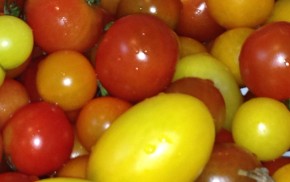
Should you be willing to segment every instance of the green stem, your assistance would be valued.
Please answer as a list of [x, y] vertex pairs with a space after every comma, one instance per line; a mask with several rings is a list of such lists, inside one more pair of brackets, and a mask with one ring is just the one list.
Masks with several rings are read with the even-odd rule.
[[5, 0], [4, 3], [4, 14], [6, 15], [10, 15], [18, 17], [20, 16], [21, 11], [18, 5], [14, 2], [10, 4], [9, 4], [8, 0]]
[[91, 6], [95, 6], [100, 4], [100, 0], [86, 0], [89, 5]]

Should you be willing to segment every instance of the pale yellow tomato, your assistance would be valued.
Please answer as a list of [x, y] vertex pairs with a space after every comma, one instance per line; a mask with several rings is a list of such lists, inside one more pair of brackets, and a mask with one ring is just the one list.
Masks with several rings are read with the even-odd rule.
[[240, 27], [255, 27], [265, 22], [270, 15], [274, 6], [275, 0], [224, 0], [220, 1], [216, 0], [207, 0], [207, 4], [209, 9], [209, 11], [213, 18], [222, 26], [228, 29]]
[[241, 104], [243, 99], [238, 85], [233, 75], [226, 66], [210, 54], [208, 53], [199, 53], [191, 55], [182, 58], [178, 61], [173, 81], [183, 78], [188, 77], [196, 77], [213, 81], [215, 87], [219, 89], [224, 99], [226, 108], [226, 119], [224, 123], [224, 127], [230, 130], [233, 117], [236, 111]]
[[232, 127], [232, 132], [234, 140], [237, 144], [246, 148], [256, 155], [260, 161], [265, 161], [274, 160], [280, 156], [290, 148], [290, 113], [286, 106], [283, 103], [273, 99], [264, 97], [257, 97], [250, 100], [241, 105], [236, 114], [233, 120]]
[[93, 148], [90, 155], [88, 166], [88, 179], [97, 182], [177, 182], [194, 181], [201, 172], [209, 158], [213, 147], [215, 132], [215, 128], [212, 116], [206, 106], [198, 99], [189, 95], [173, 93], [169, 94], [161, 93], [160, 94], [140, 102], [129, 109], [115, 120], [110, 127], [102, 136]]
[[285, 164], [287, 165], [284, 165], [277, 169], [273, 175], [274, 176], [272, 176], [275, 181], [276, 182], [289, 182], [290, 180], [290, 164]]
[[179, 36], [179, 42], [180, 48], [179, 55], [180, 53], [180, 58], [184, 57], [188, 55], [203, 52], [207, 52], [207, 49], [205, 45], [198, 41], [192, 38], [183, 36]]
[[91, 181], [83, 179], [75, 178], [74, 178], [58, 177], [53, 177], [55, 178], [50, 178], [42, 179], [35, 182], [93, 182]]
[[247, 37], [255, 30], [251, 28], [241, 27], [243, 28], [234, 28], [226, 31], [217, 37], [214, 41], [213, 45], [212, 45], [210, 53], [219, 60], [223, 62], [230, 69], [239, 85], [242, 86], [244, 85], [240, 74], [239, 61], [239, 56], [241, 49], [242, 46]]
[[278, 0], [277, 2], [276, 0], [272, 13], [267, 22], [284, 21], [290, 22], [290, 1], [288, 0]]

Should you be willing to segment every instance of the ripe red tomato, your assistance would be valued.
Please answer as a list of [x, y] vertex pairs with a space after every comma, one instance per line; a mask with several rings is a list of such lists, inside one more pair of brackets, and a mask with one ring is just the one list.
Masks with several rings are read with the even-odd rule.
[[49, 0], [51, 1], [43, 0], [27, 0], [25, 6], [25, 12], [26, 20], [33, 30], [35, 41], [35, 43], [47, 52], [52, 52], [57, 50], [68, 49], [74, 50], [82, 52], [93, 46], [98, 40], [102, 32], [103, 27], [102, 16], [103, 14], [100, 8], [96, 6], [89, 6], [86, 1], [74, 0]]
[[178, 59], [178, 52], [179, 48], [176, 34], [166, 24], [156, 17], [148, 14], [133, 14], [116, 20], [115, 22], [106, 33], [100, 43], [96, 53], [96, 70], [97, 76], [100, 81], [107, 90], [109, 94], [123, 99], [129, 101], [135, 102], [154, 95], [161, 91], [171, 82], [174, 72], [176, 63]]
[[269, 97], [281, 100], [290, 98], [290, 43], [290, 22], [274, 22], [266, 25], [258, 29], [249, 36], [244, 43], [240, 54], [239, 61], [241, 76], [245, 84], [256, 96], [260, 96]]
[[3, 182], [34, 182], [38, 180], [40, 179], [36, 176], [33, 176], [27, 175], [23, 173], [17, 172], [5, 172], [0, 174], [0, 181]]
[[74, 136], [73, 129], [63, 110], [61, 110], [58, 106], [45, 102], [34, 102], [26, 105], [17, 111], [5, 126], [3, 132], [4, 152], [10, 164], [19, 171], [27, 174], [39, 176], [49, 174], [62, 166], [70, 157], [74, 142]]

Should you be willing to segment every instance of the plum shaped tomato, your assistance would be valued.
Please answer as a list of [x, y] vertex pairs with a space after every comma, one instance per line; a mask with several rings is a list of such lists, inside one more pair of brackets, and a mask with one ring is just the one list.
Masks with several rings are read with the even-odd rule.
[[49, 0], [51, 1], [43, 0], [27, 0], [25, 4], [25, 15], [28, 23], [32, 28], [36, 44], [42, 48], [45, 51], [50, 53], [59, 50], [68, 49], [83, 52], [92, 47], [98, 40], [102, 32], [103, 26], [102, 20], [103, 16], [102, 10], [96, 6], [90, 6], [86, 1], [74, 0]]
[[27, 174], [39, 176], [50, 174], [61, 167], [70, 157], [74, 142], [74, 136], [73, 129], [63, 110], [59, 107], [53, 104], [46, 102], [36, 102], [28, 104], [17, 111], [5, 126], [3, 130], [3, 134], [4, 152], [7, 157], [8, 162], [20, 172]]
[[239, 63], [241, 75], [243, 81], [246, 86], [257, 96], [271, 97], [272, 98], [281, 100], [290, 98], [290, 43], [290, 23], [286, 22], [274, 22], [265, 25], [253, 32], [245, 41], [242, 47], [239, 59]]
[[109, 94], [131, 102], [136, 102], [156, 94], [163, 90], [171, 82], [178, 57], [179, 48], [178, 43], [178, 38], [175, 32], [166, 25], [163, 21], [152, 15], [146, 14], [133, 14], [121, 18], [115, 21], [114, 23], [105, 34], [96, 52], [96, 69], [97, 77], [106, 89], [108, 90]]

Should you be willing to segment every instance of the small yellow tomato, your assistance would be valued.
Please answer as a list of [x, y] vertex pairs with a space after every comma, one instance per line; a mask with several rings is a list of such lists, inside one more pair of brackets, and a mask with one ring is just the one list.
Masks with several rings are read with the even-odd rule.
[[220, 1], [216, 0], [207, 0], [207, 6], [208, 4], [209, 11], [213, 18], [222, 26], [228, 29], [240, 27], [256, 27], [261, 24], [265, 22], [271, 13], [274, 6], [275, 0], [224, 0]]
[[115, 120], [110, 127], [102, 136], [93, 148], [90, 155], [88, 166], [88, 179], [97, 182], [169, 182], [194, 181], [201, 172], [208, 160], [210, 156], [213, 146], [215, 134], [215, 128], [212, 116], [206, 106], [198, 99], [190, 95], [173, 93], [168, 94], [162, 93], [138, 103], [130, 108]]
[[77, 178], [86, 179], [86, 171], [89, 155], [83, 155], [75, 158], [71, 159], [64, 164], [57, 172], [56, 176], [59, 177], [66, 177]]
[[179, 36], [180, 53], [180, 58], [184, 57], [188, 55], [203, 52], [207, 52], [207, 47], [206, 49], [205, 45], [198, 41], [192, 38], [183, 36]]
[[272, 176], [275, 182], [289, 182], [290, 180], [290, 164], [285, 164], [287, 165], [284, 165], [277, 169]]
[[278, 0], [277, 2], [276, 0], [271, 16], [269, 17], [267, 22], [268, 22], [285, 21], [290, 22], [290, 1], [288, 0]]
[[183, 78], [188, 77], [194, 77], [211, 80], [221, 93], [224, 99], [226, 107], [226, 119], [224, 123], [224, 127], [230, 130], [231, 126], [232, 119], [236, 111], [241, 104], [243, 99], [238, 85], [233, 75], [226, 66], [210, 54], [205, 52], [202, 52], [184, 57], [179, 60], [176, 66], [176, 69], [173, 81]]
[[74, 178], [58, 177], [53, 177], [55, 178], [50, 178], [42, 179], [35, 182], [93, 182], [91, 181], [83, 179], [75, 178]]
[[210, 53], [219, 60], [223, 62], [230, 69], [239, 85], [242, 86], [244, 85], [240, 74], [239, 61], [239, 56], [241, 49], [242, 46], [247, 37], [254, 31], [254, 29], [245, 27], [241, 27], [243, 28], [234, 28], [226, 31], [217, 37], [214, 41], [213, 45], [212, 45]]
[[241, 105], [236, 114], [233, 120], [232, 127], [232, 132], [234, 140], [237, 144], [246, 148], [257, 156], [259, 160], [264, 161], [274, 160], [280, 156], [290, 148], [290, 113], [286, 106], [281, 102], [274, 99], [263, 97], [258, 97], [249, 100]]

